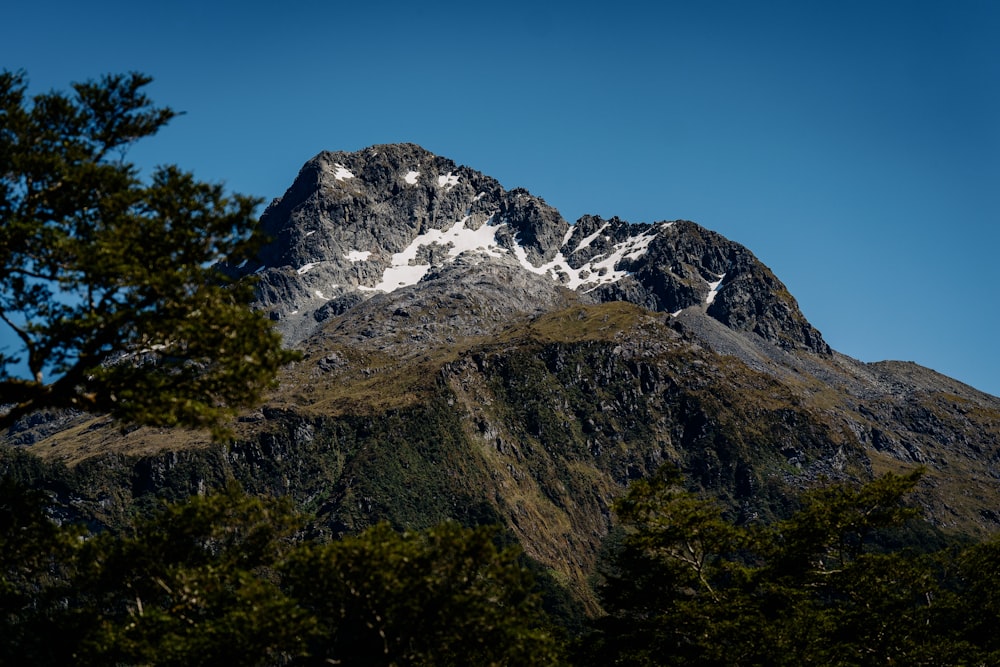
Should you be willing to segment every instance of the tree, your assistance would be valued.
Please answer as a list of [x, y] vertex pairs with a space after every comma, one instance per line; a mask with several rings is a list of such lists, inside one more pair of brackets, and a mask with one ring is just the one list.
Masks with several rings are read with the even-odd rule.
[[557, 643], [548, 628], [528, 571], [517, 562], [519, 551], [513, 548], [499, 549], [493, 544], [493, 528], [464, 528], [452, 521], [421, 532], [396, 532], [386, 524], [377, 525], [358, 535], [327, 544], [298, 549], [282, 568], [289, 592], [318, 620], [304, 664], [342, 664], [375, 667], [414, 665], [463, 666], [536, 666], [558, 664]]
[[[24, 74], [0, 71], [0, 320], [20, 343], [12, 355], [0, 349], [0, 428], [40, 408], [70, 408], [113, 415], [128, 422], [171, 426], [214, 427], [240, 407], [254, 403], [273, 382], [279, 368], [296, 356], [280, 348], [280, 339], [266, 318], [246, 307], [253, 289], [249, 283], [229, 284], [211, 266], [223, 258], [233, 261], [250, 254], [258, 241], [252, 232], [258, 199], [240, 195], [227, 196], [221, 186], [201, 182], [175, 166], [159, 167], [146, 182], [124, 155], [134, 142], [154, 134], [176, 115], [170, 108], [155, 107], [142, 90], [152, 79], [139, 74], [106, 76], [98, 81], [74, 84], [72, 96], [55, 91], [28, 98]], [[27, 365], [28, 378], [13, 370], [20, 364]]]
[[73, 588], [76, 604], [55, 624], [77, 630], [73, 663], [81, 665], [134, 664], [188, 667], [199, 665], [277, 665], [302, 652], [305, 637], [315, 623], [280, 587], [276, 568], [296, 546], [294, 537], [304, 521], [287, 500], [252, 498], [233, 485], [224, 492], [168, 505], [147, 519], [138, 521], [129, 535], [105, 533], [92, 538], [79, 554]]
[[672, 665], [881, 665], [994, 664], [1000, 642], [996, 642], [998, 564], [996, 541], [955, 552], [946, 548], [934, 552], [902, 547], [901, 532], [917, 513], [903, 502], [922, 474], [886, 475], [858, 487], [842, 483], [825, 486], [802, 495], [800, 509], [788, 518], [770, 525], [733, 526], [715, 503], [684, 489], [677, 470], [668, 468], [652, 479], [635, 482], [615, 507], [621, 526], [618, 540], [602, 565], [600, 595], [608, 615], [598, 620], [581, 656], [583, 664]]
[[305, 536], [308, 521], [284, 499], [250, 497], [234, 486], [220, 493], [169, 504], [120, 533], [86, 534], [78, 528], [57, 525], [45, 515], [45, 498], [16, 482], [0, 480], [0, 647], [0, 664], [209, 666], [214, 665], [557, 665], [560, 653], [528, 571], [518, 563], [519, 550], [496, 548], [493, 530], [446, 523], [426, 531], [398, 533], [384, 524], [341, 540], [322, 544]]
[[720, 655], [746, 652], [754, 637], [748, 635], [749, 625], [739, 623], [740, 618], [754, 615], [752, 598], [747, 595], [752, 574], [744, 557], [753, 547], [753, 535], [726, 522], [718, 505], [684, 489], [678, 469], [667, 465], [650, 478], [635, 481], [614, 507], [621, 528], [616, 541], [609, 545], [600, 569], [599, 597], [609, 615], [596, 621], [599, 632], [588, 641], [582, 661], [586, 664], [658, 665], [663, 664], [703, 665], [718, 664]]
[[47, 498], [45, 493], [4, 474], [0, 479], [0, 665], [27, 664], [49, 664], [47, 657], [50, 653], [51, 637], [38, 631], [47, 625], [41, 620], [48, 618], [63, 596], [68, 575], [74, 561], [82, 531], [74, 527], [60, 527], [46, 515]]

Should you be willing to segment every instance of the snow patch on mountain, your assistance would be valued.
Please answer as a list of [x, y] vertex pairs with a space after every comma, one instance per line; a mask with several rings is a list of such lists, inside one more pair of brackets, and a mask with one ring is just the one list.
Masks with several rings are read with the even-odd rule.
[[455, 175], [449, 171], [446, 175], [442, 175], [438, 176], [437, 182], [439, 187], [449, 188], [453, 187], [458, 184], [459, 180], [459, 176]]
[[[634, 261], [646, 252], [650, 243], [656, 236], [656, 232], [652, 230], [646, 233], [631, 237], [615, 245], [611, 253], [604, 255], [599, 255], [582, 265], [574, 268], [560, 250], [553, 260], [540, 266], [535, 266], [531, 264], [523, 247], [519, 244], [514, 249], [515, 255], [524, 268], [537, 274], [546, 275], [572, 289], [577, 290], [590, 291], [604, 284], [616, 282], [629, 275], [629, 271], [616, 268], [624, 260]], [[589, 244], [600, 234], [600, 230], [581, 241], [574, 253]], [[571, 236], [567, 233], [566, 240]]]
[[372, 255], [371, 251], [350, 250], [347, 254], [346, 257], [350, 262], [354, 263], [358, 262], [365, 261]]
[[577, 252], [587, 247], [602, 234], [604, 230], [608, 227], [610, 223], [605, 223], [596, 231], [582, 240], [577, 246], [574, 252]]
[[712, 304], [724, 279], [726, 274], [722, 274], [716, 274], [718, 279], [713, 282], [708, 282], [709, 289], [710, 291], [706, 297], [705, 304]]
[[354, 178], [354, 174], [350, 171], [343, 165], [339, 163], [335, 163], [334, 168], [335, 166], [334, 176], [335, 180], [341, 181], [349, 179]]
[[568, 229], [563, 238], [562, 242], [562, 246], [566, 246], [569, 242], [577, 228], [576, 225], [570, 225], [569, 229]]
[[405, 182], [410, 185], [416, 185], [420, 176], [420, 172], [413, 170], [409, 170], [404, 177]]
[[416, 263], [418, 254], [421, 248], [435, 245], [448, 247], [448, 258], [454, 258], [466, 251], [480, 251], [495, 257], [501, 257], [504, 251], [496, 242], [496, 235], [500, 227], [490, 224], [492, 218], [475, 230], [465, 226], [471, 217], [465, 216], [448, 229], [431, 229], [419, 235], [401, 252], [393, 254], [389, 266], [383, 273], [381, 281], [374, 287], [359, 287], [366, 291], [377, 290], [387, 292], [419, 282], [432, 268], [431, 263]]
[[631, 261], [635, 261], [644, 255], [648, 250], [649, 245], [656, 237], [656, 233], [652, 232], [632, 237], [622, 244], [622, 258]]
[[[618, 281], [631, 274], [618, 266], [623, 263], [633, 262], [643, 256], [657, 235], [656, 227], [616, 243], [608, 252], [597, 255], [581, 265], [576, 266], [560, 251], [547, 263], [537, 266], [532, 263], [522, 242], [516, 237], [513, 248], [507, 249], [498, 244], [497, 235], [502, 229], [510, 227], [505, 223], [495, 224], [493, 215], [476, 229], [467, 227], [471, 215], [467, 215], [446, 229], [430, 229], [415, 237], [405, 249], [392, 255], [390, 262], [375, 286], [359, 286], [360, 290], [389, 292], [418, 283], [433, 268], [430, 261], [418, 261], [422, 250], [438, 246], [447, 250], [446, 261], [470, 251], [498, 257], [511, 253], [526, 270], [539, 275], [543, 275], [571, 289], [589, 291], [603, 285]], [[591, 245], [608, 228], [607, 224], [586, 237], [572, 250], [571, 255]], [[350, 250], [346, 256], [352, 262], [367, 260], [371, 253], [367, 251]], [[563, 247], [567, 247], [576, 227], [572, 225], [563, 237]], [[450, 173], [437, 178], [440, 185], [458, 179]], [[437, 253], [439, 263], [443, 254]]]

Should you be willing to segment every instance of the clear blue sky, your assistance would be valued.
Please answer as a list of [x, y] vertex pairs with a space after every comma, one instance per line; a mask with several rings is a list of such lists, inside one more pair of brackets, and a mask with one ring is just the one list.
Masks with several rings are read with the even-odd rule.
[[355, 150], [377, 143], [409, 141], [496, 177], [506, 188], [525, 187], [554, 205], [571, 221], [586, 213], [643, 221], [688, 218], [746, 245], [785, 282], [805, 313], [836, 349], [866, 361], [897, 359], [916, 361], [994, 394], [1000, 394], [1000, 365], [997, 255], [1000, 231], [1000, 3], [993, 0], [899, 0], [620, 2], [330, 2], [69, 2], [8, 3], [0, 13], [0, 67], [25, 70], [37, 92], [107, 73], [140, 70], [157, 79], [149, 90], [154, 99], [186, 113], [130, 154], [143, 167], [172, 162], [237, 191], [268, 198], [282, 195], [304, 161], [322, 150]]

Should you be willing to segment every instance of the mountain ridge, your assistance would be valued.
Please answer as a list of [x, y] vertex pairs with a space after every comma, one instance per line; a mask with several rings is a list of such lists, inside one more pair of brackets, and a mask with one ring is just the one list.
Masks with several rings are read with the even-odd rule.
[[387, 292], [415, 284], [432, 269], [468, 252], [492, 259], [513, 255], [523, 268], [601, 301], [626, 300], [657, 311], [678, 312], [693, 306], [705, 306], [709, 314], [734, 329], [752, 331], [783, 346], [801, 346], [823, 354], [831, 351], [819, 332], [808, 323], [784, 285], [745, 248], [686, 220], [636, 223], [585, 215], [572, 226], [553, 208], [521, 187], [507, 192], [496, 180], [411, 144], [375, 146], [355, 153], [321, 153], [308, 161], [284, 196], [273, 201], [261, 218], [261, 227], [272, 239], [253, 262], [223, 269], [236, 278], [256, 273], [260, 280], [258, 307], [268, 309], [289, 341], [300, 340], [315, 328], [309, 316], [324, 308], [339, 310], [376, 292]]
[[[238, 279], [254, 276], [257, 302], [304, 357], [283, 371], [280, 384], [261, 408], [240, 416], [227, 443], [212, 443], [207, 434], [143, 428], [126, 431], [103, 417], [52, 415], [28, 419], [7, 433], [0, 469], [19, 469], [52, 492], [66, 515], [110, 526], [156, 497], [182, 497], [237, 481], [251, 492], [289, 496], [332, 534], [351, 532], [384, 519], [401, 528], [420, 528], [451, 517], [465, 523], [498, 523], [546, 570], [593, 610], [586, 581], [611, 524], [611, 505], [627, 484], [669, 462], [683, 469], [692, 487], [715, 497], [741, 522], [778, 518], [797, 491], [828, 479], [865, 480], [881, 472], [928, 468], [916, 497], [939, 529], [979, 535], [1000, 532], [1000, 400], [917, 365], [900, 362], [864, 363], [830, 349], [777, 277], [744, 247], [686, 220], [637, 223], [585, 215], [572, 226], [543, 200], [410, 144], [371, 147], [355, 153], [322, 153], [306, 163], [284, 196], [271, 203], [259, 222], [271, 238], [253, 261], [219, 268]], [[18, 457], [27, 450], [42, 463]]]

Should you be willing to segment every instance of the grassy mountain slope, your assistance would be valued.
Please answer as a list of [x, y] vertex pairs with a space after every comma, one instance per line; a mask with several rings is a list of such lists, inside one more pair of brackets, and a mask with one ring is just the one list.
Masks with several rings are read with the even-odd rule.
[[[386, 519], [400, 527], [424, 527], [450, 517], [468, 524], [500, 522], [553, 577], [592, 605], [585, 583], [611, 521], [609, 506], [630, 480], [646, 475], [668, 460], [679, 464], [693, 484], [723, 499], [737, 521], [752, 521], [784, 514], [787, 493], [825, 477], [868, 478], [872, 472], [929, 466], [920, 496], [942, 528], [966, 532], [995, 531], [998, 495], [992, 475], [1000, 437], [1000, 401], [944, 381], [925, 370], [901, 364], [865, 365], [811, 355], [803, 363], [823, 363], [839, 385], [786, 371], [779, 375], [752, 367], [736, 356], [714, 353], [669, 316], [620, 302], [597, 304], [577, 303], [547, 314], [514, 316], [496, 324], [495, 334], [457, 338], [441, 328], [418, 348], [393, 344], [395, 333], [356, 339], [358, 320], [330, 320], [261, 411], [245, 415], [234, 426], [238, 437], [226, 445], [212, 445], [205, 434], [140, 429], [127, 433], [104, 419], [85, 420], [25, 448], [47, 462], [63, 461], [70, 467], [41, 475], [61, 499], [65, 512], [111, 524], [163, 497], [179, 497], [219, 486], [234, 477], [252, 492], [287, 495], [319, 517], [321, 528], [337, 535]], [[448, 321], [448, 301], [422, 315], [440, 323]], [[31, 467], [7, 450], [4, 467]]]

